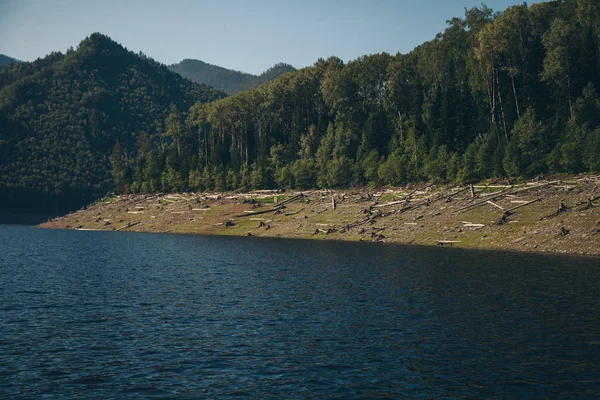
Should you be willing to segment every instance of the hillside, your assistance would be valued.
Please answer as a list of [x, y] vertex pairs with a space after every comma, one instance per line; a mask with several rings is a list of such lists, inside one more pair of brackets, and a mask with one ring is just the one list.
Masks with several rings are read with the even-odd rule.
[[186, 59], [176, 64], [170, 65], [169, 69], [195, 82], [205, 84], [227, 93], [232, 94], [255, 87], [272, 80], [283, 74], [295, 70], [292, 66], [282, 63], [277, 64], [260, 75], [255, 75], [228, 69], [222, 67], [209, 64], [199, 60]]
[[66, 210], [78, 207], [106, 193], [112, 185], [109, 157], [116, 145], [127, 155], [138, 143], [159, 146], [165, 141], [164, 121], [169, 112], [186, 111], [192, 104], [223, 98], [225, 94], [203, 85], [195, 84], [170, 71], [166, 67], [141, 54], [134, 54], [106, 36], [96, 33], [81, 42], [76, 50], [71, 49], [64, 54], [54, 53], [30, 63], [13, 64], [0, 69], [0, 208], [4, 210], [47, 211]]
[[0, 67], [11, 64], [15, 63], [19, 63], [20, 61], [11, 57], [7, 56], [3, 54], [0, 54]]
[[[176, 153], [171, 149], [163, 171], [169, 178], [161, 187], [163, 191], [234, 190], [284, 188], [299, 189], [386, 185], [398, 186], [416, 182], [452, 182], [461, 184], [489, 179], [529, 179], [542, 174], [600, 172], [600, 2], [588, 0], [566, 0], [518, 5], [497, 13], [484, 6], [466, 10], [464, 17], [451, 19], [446, 30], [407, 54], [372, 54], [346, 63], [335, 57], [317, 61], [314, 66], [287, 73], [265, 84], [212, 103], [193, 105], [187, 121], [189, 146]], [[145, 181], [132, 179], [116, 187], [121, 193], [144, 187]], [[158, 150], [154, 157], [168, 157]]]

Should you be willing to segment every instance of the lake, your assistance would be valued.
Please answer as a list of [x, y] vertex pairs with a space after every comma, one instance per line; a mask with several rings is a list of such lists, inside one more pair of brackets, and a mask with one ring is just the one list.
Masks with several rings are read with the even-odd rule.
[[115, 398], [363, 398], [571, 398], [600, 398], [600, 259], [355, 243], [82, 231], [42, 230], [27, 226], [0, 225], [0, 398]]

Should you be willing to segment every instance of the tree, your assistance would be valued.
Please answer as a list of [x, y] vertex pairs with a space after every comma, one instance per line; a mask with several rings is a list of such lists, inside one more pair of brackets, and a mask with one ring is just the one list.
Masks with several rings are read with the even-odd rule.
[[530, 107], [521, 117], [515, 125], [511, 133], [511, 141], [507, 149], [508, 157], [505, 157], [505, 168], [508, 167], [507, 172], [517, 175], [532, 176], [545, 172], [545, 165], [544, 158], [548, 151], [548, 141], [546, 129], [542, 122], [537, 120], [534, 111]]
[[556, 87], [566, 98], [568, 104], [569, 116], [574, 117], [574, 111], [572, 97], [572, 80], [571, 76], [573, 51], [574, 30], [572, 26], [560, 18], [556, 18], [552, 23], [550, 30], [543, 36], [543, 43], [547, 53], [544, 59], [543, 68], [541, 75], [542, 80]]
[[181, 155], [181, 149], [182, 125], [181, 116], [175, 105], [171, 105], [170, 112], [165, 121], [166, 129], [166, 136], [173, 139], [177, 145], [177, 149], [178, 155]]
[[124, 150], [121, 146], [120, 142], [117, 139], [110, 157], [110, 161], [112, 168], [111, 172], [113, 177], [115, 190], [119, 192], [128, 193], [132, 182], [131, 170], [126, 152]]

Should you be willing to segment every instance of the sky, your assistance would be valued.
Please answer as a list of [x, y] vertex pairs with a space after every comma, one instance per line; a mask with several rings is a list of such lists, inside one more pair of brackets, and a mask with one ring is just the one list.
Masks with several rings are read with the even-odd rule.
[[[299, 68], [313, 64], [318, 59], [336, 55], [346, 61], [368, 54], [387, 52], [391, 54], [405, 53], [444, 30], [448, 19], [464, 15], [464, 9], [480, 5], [482, 0], [215, 0], [96, 0], [0, 0], [0, 53], [25, 61], [32, 61], [53, 51], [66, 51], [70, 46], [76, 48], [79, 42], [94, 32], [104, 33], [130, 50], [143, 53], [162, 63], [171, 64], [187, 58], [196, 59], [228, 68], [256, 74], [261, 73], [278, 62], [285, 62]], [[497, 11], [522, 2], [518, 0], [487, 0], [484, 4]]]

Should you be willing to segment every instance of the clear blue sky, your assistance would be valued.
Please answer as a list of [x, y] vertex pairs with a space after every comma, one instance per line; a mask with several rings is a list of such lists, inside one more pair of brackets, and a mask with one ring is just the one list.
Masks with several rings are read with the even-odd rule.
[[[479, 6], [480, 0], [204, 0], [188, 1], [180, 0], [0, 0], [0, 53], [23, 60], [30, 61], [54, 51], [64, 51], [71, 46], [75, 48], [82, 39], [94, 32], [103, 32], [132, 51], [140, 51], [160, 62], [171, 64], [186, 58], [194, 58], [225, 67], [257, 74], [278, 62], [284, 62], [300, 67], [311, 65], [320, 57], [326, 58], [335, 55], [346, 61], [365, 55], [384, 51], [389, 53], [406, 52], [445, 29], [445, 21], [455, 16], [464, 16], [464, 7]], [[486, 0], [485, 4], [497, 11], [522, 2], [517, 0]]]

